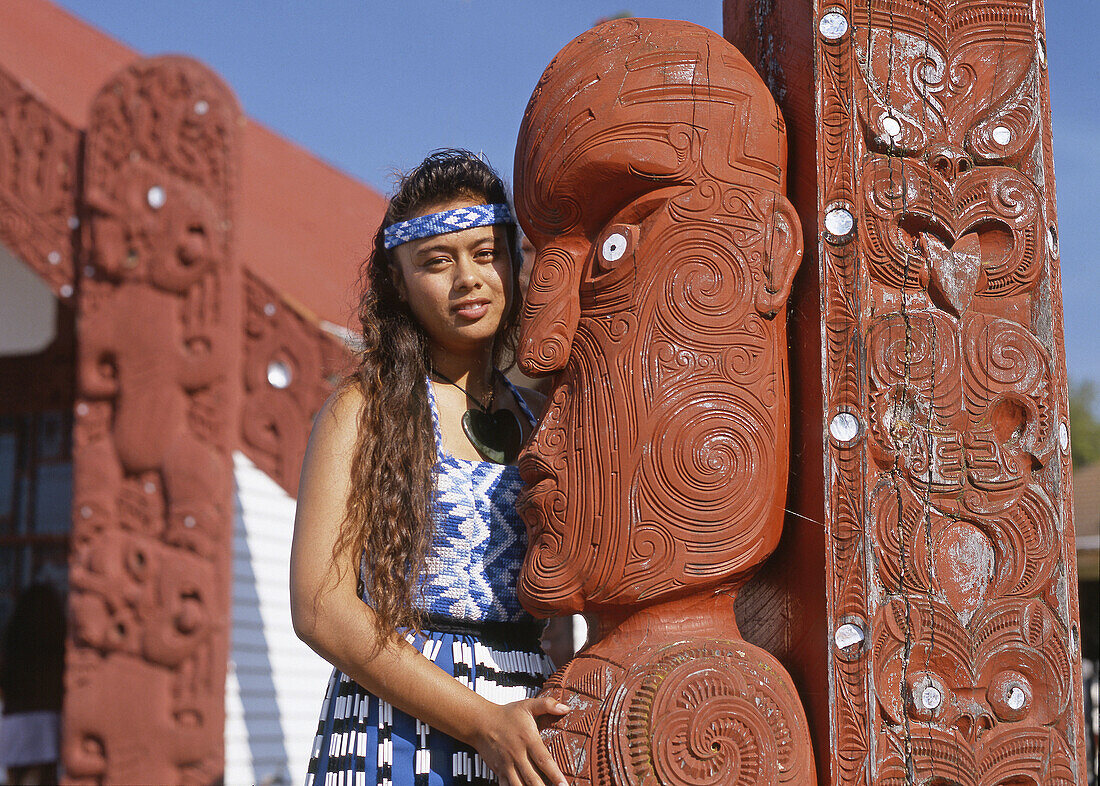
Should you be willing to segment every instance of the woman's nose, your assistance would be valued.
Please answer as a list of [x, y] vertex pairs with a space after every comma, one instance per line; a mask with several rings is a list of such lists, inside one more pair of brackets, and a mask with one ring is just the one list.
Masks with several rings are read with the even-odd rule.
[[465, 290], [473, 288], [481, 282], [477, 272], [477, 266], [472, 258], [462, 254], [457, 260], [454, 269], [454, 288], [461, 290]]

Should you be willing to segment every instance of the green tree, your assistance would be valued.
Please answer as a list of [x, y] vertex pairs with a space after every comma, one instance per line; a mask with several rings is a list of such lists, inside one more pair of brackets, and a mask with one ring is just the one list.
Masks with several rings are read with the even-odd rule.
[[1094, 413], [1093, 406], [1096, 395], [1095, 383], [1086, 380], [1071, 384], [1069, 406], [1072, 441], [1071, 454], [1074, 467], [1079, 469], [1100, 459], [1100, 423]]

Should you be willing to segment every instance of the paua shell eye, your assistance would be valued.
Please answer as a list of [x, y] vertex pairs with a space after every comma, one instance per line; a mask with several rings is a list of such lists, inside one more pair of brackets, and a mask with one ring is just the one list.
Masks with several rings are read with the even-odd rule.
[[998, 673], [991, 681], [987, 690], [987, 701], [999, 719], [1006, 722], [1017, 721], [1026, 716], [1031, 706], [1034, 694], [1029, 680], [1021, 673], [1009, 669]]
[[600, 268], [604, 270], [611, 270], [617, 267], [622, 260], [632, 255], [636, 247], [638, 229], [637, 225], [625, 224], [614, 224], [607, 228], [599, 239], [597, 254], [597, 261]]
[[616, 262], [626, 253], [627, 239], [622, 233], [614, 232], [607, 236], [604, 241], [601, 248], [601, 257], [606, 262]]
[[926, 673], [921, 675], [916, 679], [911, 681], [911, 694], [909, 704], [909, 714], [913, 719], [927, 722], [942, 714], [942, 709], [949, 699], [948, 691], [943, 682], [933, 675]]

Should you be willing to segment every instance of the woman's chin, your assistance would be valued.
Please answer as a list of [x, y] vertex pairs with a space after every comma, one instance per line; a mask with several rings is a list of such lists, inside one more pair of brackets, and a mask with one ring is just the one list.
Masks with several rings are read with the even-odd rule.
[[466, 323], [457, 322], [439, 335], [432, 336], [434, 343], [444, 349], [459, 353], [466, 353], [492, 347], [496, 337], [498, 323], [487, 315], [479, 320]]

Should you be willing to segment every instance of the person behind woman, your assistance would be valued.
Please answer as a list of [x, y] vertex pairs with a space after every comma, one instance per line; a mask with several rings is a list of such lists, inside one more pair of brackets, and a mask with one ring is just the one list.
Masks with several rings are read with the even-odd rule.
[[521, 483], [514, 463], [521, 441], [536, 422], [530, 407], [544, 404], [538, 394], [513, 388], [496, 367], [509, 350], [519, 309], [517, 228], [509, 212], [504, 184], [488, 165], [467, 150], [434, 152], [400, 182], [387, 210], [364, 271], [359, 313], [364, 338], [357, 369], [317, 415], [303, 465], [291, 556], [292, 617], [297, 635], [335, 667], [324, 701], [306, 783], [425, 785], [501, 782], [513, 786], [565, 783], [539, 735], [539, 721], [570, 710], [548, 697], [531, 698], [551, 668], [539, 648], [539, 628], [517, 603], [515, 585], [525, 546], [525, 533], [513, 506]]

